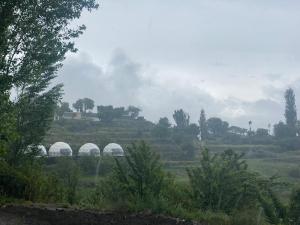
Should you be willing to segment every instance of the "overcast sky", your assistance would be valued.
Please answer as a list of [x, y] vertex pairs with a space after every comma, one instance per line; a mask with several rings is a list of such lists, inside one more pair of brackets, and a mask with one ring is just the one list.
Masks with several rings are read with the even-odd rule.
[[68, 56], [56, 80], [65, 84], [64, 100], [73, 103], [77, 98], [88, 97], [94, 99], [97, 105], [111, 105], [122, 106], [135, 105], [142, 108], [142, 115], [155, 122], [161, 117], [167, 116], [172, 120], [172, 113], [175, 109], [182, 108], [190, 114], [193, 122], [198, 120], [201, 108], [205, 109], [208, 117], [218, 116], [234, 125], [247, 127], [248, 121], [252, 120], [255, 127], [265, 127], [283, 119], [284, 107], [283, 93], [287, 87], [295, 88], [298, 106], [300, 110], [300, 0], [294, 0], [144, 0], [101, 0], [99, 10], [91, 13], [85, 13], [78, 22], [86, 24], [87, 30], [76, 42], [79, 52]]

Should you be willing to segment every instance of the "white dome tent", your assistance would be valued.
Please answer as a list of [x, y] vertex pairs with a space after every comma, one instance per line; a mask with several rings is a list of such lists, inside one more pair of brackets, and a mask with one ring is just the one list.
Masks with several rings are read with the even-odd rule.
[[26, 152], [29, 153], [33, 151], [34, 150], [35, 150], [34, 148], [36, 147], [38, 151], [38, 156], [47, 156], [47, 152], [45, 147], [42, 145], [33, 146], [35, 145], [29, 145], [27, 148]]
[[118, 144], [114, 143], [109, 143], [111, 144], [106, 145], [103, 150], [103, 154], [105, 155], [116, 156], [124, 156], [124, 151], [122, 147]]
[[95, 144], [91, 143], [87, 143], [83, 145], [82, 145], [79, 150], [78, 155], [79, 156], [93, 156], [97, 157], [100, 156], [100, 151], [99, 147]]
[[72, 156], [72, 150], [69, 144], [68, 144], [64, 142], [58, 142], [54, 143], [50, 148], [49, 151], [49, 157], [55, 157], [68, 156]]

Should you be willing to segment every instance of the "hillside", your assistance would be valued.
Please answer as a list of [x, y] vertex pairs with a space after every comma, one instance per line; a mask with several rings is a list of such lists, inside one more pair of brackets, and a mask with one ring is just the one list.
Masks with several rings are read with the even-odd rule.
[[181, 148], [170, 138], [165, 139], [156, 137], [151, 133], [155, 125], [149, 121], [126, 118], [117, 119], [108, 124], [97, 121], [79, 120], [64, 120], [54, 121], [51, 128], [46, 136], [44, 140], [44, 144], [48, 149], [53, 142], [62, 141], [69, 143], [75, 153], [77, 152], [81, 145], [90, 142], [97, 144], [101, 150], [106, 145], [112, 142], [117, 143], [125, 147], [131, 144], [133, 141], [144, 140], [152, 146], [152, 148], [160, 153], [162, 158], [175, 159], [179, 157], [181, 153]]

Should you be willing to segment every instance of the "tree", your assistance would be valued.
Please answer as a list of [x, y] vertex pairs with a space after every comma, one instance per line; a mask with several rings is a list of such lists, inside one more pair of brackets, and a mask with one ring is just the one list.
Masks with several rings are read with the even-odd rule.
[[74, 104], [73, 102], [73, 108], [75, 108], [77, 112], [83, 112], [84, 110], [84, 103], [82, 99], [78, 99]]
[[276, 138], [284, 138], [289, 137], [289, 134], [290, 130], [288, 126], [281, 121], [279, 123], [274, 125], [274, 134]]
[[151, 150], [149, 146], [143, 140], [139, 143], [134, 143], [127, 149], [127, 153], [125, 157], [125, 164], [123, 164], [116, 158], [116, 166], [114, 170], [111, 178], [112, 184], [108, 188], [110, 192], [112, 188], [113, 189], [118, 189], [117, 193], [113, 193], [114, 197], [116, 195], [117, 199], [124, 198], [133, 202], [138, 201], [144, 203], [151, 202], [155, 200], [159, 199], [161, 192], [162, 194], [163, 187], [165, 180], [165, 175], [162, 169], [162, 165], [159, 159], [159, 155]]
[[62, 102], [61, 104], [57, 105], [56, 114], [60, 117], [62, 117], [65, 112], [72, 112], [72, 111], [69, 106], [69, 103], [67, 102]]
[[290, 200], [289, 214], [290, 222], [291, 225], [299, 225], [300, 223], [300, 189], [296, 190], [292, 193]]
[[208, 136], [208, 131], [206, 117], [205, 112], [202, 108], [200, 115], [199, 123], [200, 129], [200, 134], [201, 140], [206, 140]]
[[153, 129], [153, 135], [159, 138], [166, 138], [170, 136], [170, 129], [171, 125], [167, 117], [162, 117], [164, 118], [160, 118], [158, 123], [157, 123]]
[[[63, 61], [66, 53], [70, 51], [75, 52], [73, 40], [81, 34], [85, 28], [85, 26], [76, 27], [70, 26], [70, 22], [80, 17], [82, 10], [85, 9], [91, 10], [98, 7], [94, 0], [76, 0], [71, 2], [67, 0], [50, 1], [44, 0], [33, 1], [27, 0], [3, 0], [0, 4], [0, 106], [0, 114], [1, 121], [0, 130], [1, 134], [7, 138], [7, 144], [4, 145], [0, 139], [0, 147], [12, 151], [16, 153], [21, 152], [25, 149], [28, 142], [36, 143], [41, 140], [41, 137], [49, 127], [57, 101], [60, 98], [62, 86], [49, 87], [51, 81], [56, 75], [57, 70], [61, 67]], [[16, 90], [17, 95], [13, 102], [9, 97], [12, 89]], [[38, 111], [43, 109], [48, 111]]]
[[248, 122], [249, 126], [249, 133], [248, 131], [249, 134], [252, 133], [252, 126], [253, 122], [251, 120]]
[[76, 196], [77, 188], [79, 180], [80, 173], [80, 169], [79, 167], [74, 160], [66, 158], [61, 158], [58, 163], [57, 168], [58, 177], [61, 179], [64, 185], [66, 197], [68, 199], [66, 199], [70, 204], [74, 204], [76, 200]]
[[110, 106], [97, 106], [97, 110], [98, 116], [100, 121], [106, 122], [110, 122], [114, 119], [113, 110], [113, 106], [109, 105]]
[[108, 123], [112, 122], [114, 119], [119, 118], [126, 114], [124, 107], [119, 107], [115, 108], [112, 106], [111, 105], [107, 106], [104, 106], [100, 105], [102, 106], [97, 106], [97, 110], [98, 116], [101, 122], [102, 121]]
[[247, 133], [247, 129], [236, 126], [232, 126], [228, 128], [228, 132], [239, 135], [245, 136]]
[[176, 124], [177, 128], [184, 129], [182, 128], [187, 128], [189, 125], [190, 116], [185, 112], [184, 113], [183, 109], [178, 109], [180, 110], [175, 110], [173, 116], [174, 120]]
[[93, 100], [88, 98], [84, 98], [83, 100], [82, 98], [83, 106], [83, 111], [86, 113], [87, 110], [93, 110], [94, 106], [94, 102]]
[[286, 90], [285, 95], [285, 103], [286, 101], [285, 109], [285, 113], [286, 123], [289, 128], [291, 131], [289, 132], [291, 136], [296, 136], [296, 129], [297, 117], [297, 113], [295, 101], [295, 95], [293, 89], [290, 88]]
[[244, 208], [248, 209], [254, 208], [258, 205], [262, 207], [265, 215], [270, 222], [276, 222], [270, 224], [278, 224], [280, 218], [284, 217], [283, 209], [282, 205], [275, 195], [272, 189], [278, 185], [278, 181], [274, 180], [274, 178], [266, 179], [259, 176], [255, 173], [248, 171], [246, 161], [242, 159], [244, 155], [242, 154], [238, 154], [231, 150], [227, 150], [220, 154], [212, 155], [209, 150], [205, 149], [201, 155], [199, 166], [187, 169], [187, 171], [191, 188], [191, 200], [196, 208], [203, 210], [231, 213]]
[[198, 137], [200, 130], [199, 126], [197, 124], [193, 123], [189, 125], [185, 130], [186, 134], [187, 134], [193, 137], [194, 138], [198, 138]]
[[267, 129], [262, 128], [258, 128], [256, 131], [256, 134], [255, 135], [259, 137], [264, 137], [269, 136], [269, 130]]
[[227, 133], [229, 125], [228, 122], [224, 121], [223, 122], [220, 118], [214, 117], [210, 118], [207, 121], [208, 130], [209, 134], [211, 134], [216, 137], [218, 137], [222, 136]]
[[[84, 28], [83, 26], [77, 29], [69, 28], [70, 21], [79, 17], [81, 12], [85, 8], [92, 9], [97, 7], [94, 1], [82, 1], [72, 2], [71, 6], [67, 1], [54, 2], [50, 5], [48, 1], [43, 1], [33, 2], [28, 0], [20, 1], [7, 1], [3, 0], [0, 5], [0, 96], [0, 105], [7, 105], [9, 109], [0, 111], [1, 115], [0, 117], [11, 122], [7, 130], [7, 125], [1, 130], [8, 139], [7, 149], [9, 149], [8, 157], [10, 163], [16, 163], [21, 161], [14, 158], [22, 155], [28, 143], [35, 144], [40, 141], [48, 128], [53, 117], [53, 112], [61, 94], [61, 84], [51, 88], [49, 86], [64, 58], [65, 54], [69, 51], [76, 51], [72, 39], [81, 34]], [[15, 101], [12, 102], [9, 97], [12, 88], [16, 89], [18, 94]]]
[[128, 106], [127, 111], [128, 114], [131, 118], [136, 119], [138, 117], [141, 110], [140, 108], [133, 106]]

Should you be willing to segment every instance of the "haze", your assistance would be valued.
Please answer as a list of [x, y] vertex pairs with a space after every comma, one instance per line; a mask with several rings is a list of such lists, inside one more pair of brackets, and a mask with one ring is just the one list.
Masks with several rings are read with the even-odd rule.
[[100, 9], [92, 14], [85, 13], [78, 23], [87, 25], [87, 31], [76, 43], [80, 51], [76, 54], [69, 55], [58, 75], [57, 82], [63, 82], [65, 91], [64, 100], [72, 103], [79, 98], [86, 97], [92, 98], [97, 105], [113, 105], [120, 106], [135, 105], [142, 108], [142, 115], [153, 121], [158, 121], [159, 117], [167, 116], [171, 119], [174, 109], [182, 108], [190, 114], [193, 122], [198, 121], [201, 108], [205, 109], [208, 117], [217, 116], [235, 125], [247, 127], [249, 119], [253, 121], [254, 127], [267, 127], [268, 123], [272, 124], [283, 119], [284, 104], [283, 93], [288, 86], [295, 90], [298, 107], [300, 103], [300, 41], [300, 2], [291, 0], [251, 0], [246, 1], [230, 0], [195, 0], [183, 1], [175, 0], [153, 1], [139, 0], [102, 0]]

